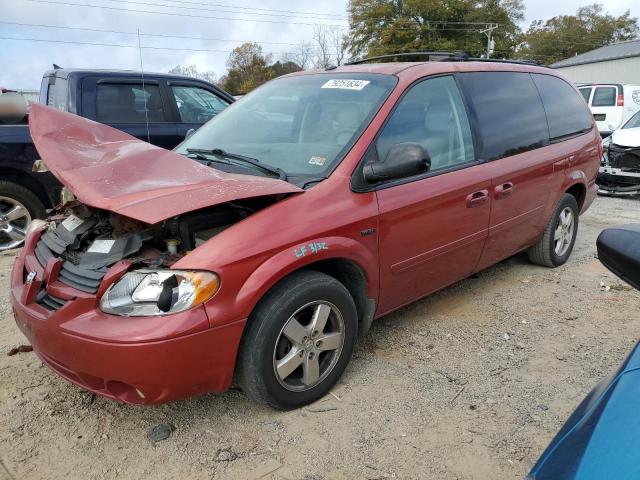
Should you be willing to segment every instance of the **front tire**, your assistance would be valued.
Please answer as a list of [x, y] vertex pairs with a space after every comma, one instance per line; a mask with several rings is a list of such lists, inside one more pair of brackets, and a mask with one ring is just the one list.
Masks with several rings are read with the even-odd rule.
[[540, 265], [554, 268], [564, 264], [568, 259], [573, 249], [577, 235], [579, 219], [579, 208], [576, 200], [574, 196], [570, 194], [564, 194], [557, 206], [543, 234], [538, 243], [529, 249], [527, 253], [531, 262]]
[[300, 271], [289, 276], [273, 288], [263, 299], [251, 315], [240, 349], [236, 374], [238, 382], [245, 393], [250, 397], [278, 409], [294, 409], [313, 402], [325, 396], [340, 377], [349, 362], [357, 335], [357, 314], [354, 301], [344, 285], [332, 277], [316, 271]]
[[36, 218], [43, 218], [45, 215], [45, 207], [36, 195], [26, 188], [18, 184], [4, 180], [0, 182], [0, 251], [16, 248], [21, 246], [24, 241], [27, 227], [30, 221]]

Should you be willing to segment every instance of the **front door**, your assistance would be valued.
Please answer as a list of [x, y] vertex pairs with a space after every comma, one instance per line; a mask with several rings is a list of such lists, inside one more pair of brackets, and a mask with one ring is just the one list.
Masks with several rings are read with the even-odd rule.
[[468, 116], [454, 77], [449, 75], [427, 79], [413, 86], [401, 99], [376, 141], [378, 159], [384, 159], [393, 145], [407, 142], [418, 143], [426, 149], [431, 158], [431, 167], [428, 173], [412, 178], [392, 181], [382, 185], [376, 192], [380, 215], [379, 251], [381, 292], [378, 313], [382, 314], [446, 286], [471, 274], [477, 266], [488, 231], [491, 205], [491, 178], [486, 165], [477, 161]]

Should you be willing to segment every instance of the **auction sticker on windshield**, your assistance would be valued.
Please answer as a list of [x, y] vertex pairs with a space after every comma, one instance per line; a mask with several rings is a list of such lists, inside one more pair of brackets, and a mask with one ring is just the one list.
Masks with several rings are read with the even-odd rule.
[[362, 90], [370, 81], [366, 80], [344, 79], [332, 79], [323, 84], [321, 88], [343, 89], [354, 90]]

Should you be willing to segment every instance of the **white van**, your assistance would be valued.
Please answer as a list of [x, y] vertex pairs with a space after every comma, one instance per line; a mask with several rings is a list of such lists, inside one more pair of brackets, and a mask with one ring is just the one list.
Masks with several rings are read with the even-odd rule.
[[603, 137], [609, 135], [618, 128], [637, 111], [640, 110], [640, 85], [602, 84], [594, 84], [590, 85], [578, 85], [579, 90], [585, 99], [589, 106], [596, 122], [600, 133]]

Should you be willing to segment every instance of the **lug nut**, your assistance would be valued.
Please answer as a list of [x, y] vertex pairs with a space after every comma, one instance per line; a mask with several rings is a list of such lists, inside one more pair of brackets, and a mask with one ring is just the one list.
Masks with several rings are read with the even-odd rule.
[[320, 340], [316, 342], [316, 347], [320, 348], [322, 345], [322, 341]]

